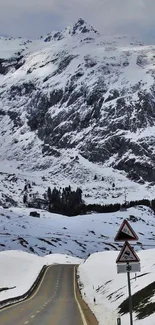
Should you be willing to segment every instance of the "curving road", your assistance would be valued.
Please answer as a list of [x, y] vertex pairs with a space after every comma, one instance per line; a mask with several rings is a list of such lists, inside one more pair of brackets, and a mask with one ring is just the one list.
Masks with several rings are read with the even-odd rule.
[[74, 265], [55, 265], [49, 267], [46, 272], [39, 286], [35, 292], [31, 297], [24, 301], [13, 306], [7, 307], [0, 311], [0, 325], [67, 325], [88, 325], [84, 318], [83, 313], [81, 313], [79, 305], [77, 301], [74, 289]]

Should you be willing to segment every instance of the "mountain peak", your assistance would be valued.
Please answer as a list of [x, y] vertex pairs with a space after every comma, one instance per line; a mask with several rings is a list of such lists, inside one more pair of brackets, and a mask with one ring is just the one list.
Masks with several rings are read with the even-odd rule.
[[90, 33], [98, 34], [98, 32], [90, 25], [83, 19], [81, 18], [79, 18], [76, 23], [72, 25], [67, 27], [63, 30], [62, 31], [54, 32], [47, 34], [46, 38], [43, 40], [46, 42], [48, 42], [52, 40], [60, 40], [69, 35], [70, 36], [74, 36], [74, 35]]
[[97, 33], [97, 32], [91, 25], [87, 24], [87, 22], [81, 18], [79, 18], [77, 22], [71, 27], [70, 28], [70, 34], [72, 35], [81, 33], [84, 34], [90, 32], [92, 32]]

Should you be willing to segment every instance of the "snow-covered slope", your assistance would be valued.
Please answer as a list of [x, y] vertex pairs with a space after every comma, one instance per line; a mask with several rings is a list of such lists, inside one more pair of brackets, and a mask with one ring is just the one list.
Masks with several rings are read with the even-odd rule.
[[[117, 324], [117, 317], [121, 314], [121, 321], [123, 325], [129, 324], [128, 301], [127, 304], [121, 304], [128, 298], [127, 275], [125, 274], [117, 274], [116, 261], [119, 252], [103, 252], [91, 255], [85, 262], [86, 263], [80, 265], [79, 272], [82, 294], [85, 299], [99, 320], [99, 325], [113, 325]], [[131, 276], [131, 284], [133, 299], [133, 312], [134, 324], [139, 325], [147, 325], [154, 324], [155, 319], [154, 288], [155, 266], [155, 261], [154, 257], [155, 251], [154, 249], [143, 251], [139, 251], [138, 255], [141, 261], [141, 272], [136, 274], [132, 273]], [[94, 304], [94, 296], [96, 300], [96, 304]], [[122, 309], [118, 308], [122, 305]]]
[[21, 209], [17, 208], [7, 209], [0, 209], [0, 250], [22, 250], [28, 252], [32, 252], [38, 255], [45, 255], [51, 253], [67, 254], [81, 258], [86, 258], [88, 255], [98, 251], [109, 250], [119, 250], [122, 245], [114, 242], [114, 238], [123, 219], [126, 218], [131, 221], [131, 224], [139, 236], [139, 240], [134, 246], [136, 250], [151, 248], [155, 247], [154, 229], [155, 225], [155, 219], [154, 214], [151, 209], [140, 206], [136, 208], [131, 208], [126, 211], [120, 211], [115, 213], [103, 214], [92, 214], [74, 217], [67, 217], [49, 213], [41, 210], [37, 210], [40, 214], [40, 218], [32, 217], [29, 215], [32, 209]]
[[[16, 202], [20, 202], [20, 186], [27, 177], [38, 179], [40, 190], [48, 183], [40, 177], [47, 178], [52, 184], [63, 185], [67, 183], [81, 185], [83, 189], [91, 199], [100, 201], [103, 196], [102, 187], [104, 187], [105, 196], [103, 200], [111, 199], [109, 188], [113, 182], [117, 183], [115, 196], [121, 201], [124, 194], [124, 183], [129, 190], [129, 194], [139, 192], [141, 198], [146, 196], [153, 197], [147, 181], [152, 186], [155, 179], [154, 166], [154, 123], [155, 119], [154, 106], [154, 80], [155, 46], [146, 46], [133, 38], [115, 36], [115, 37], [101, 35], [80, 18], [77, 23], [61, 32], [53, 32], [34, 41], [30, 40], [0, 37], [0, 155], [1, 159], [0, 172], [4, 172], [4, 165], [9, 166], [5, 174], [0, 174], [1, 182], [0, 189], [4, 196], [1, 202], [6, 201], [5, 195], [7, 191], [15, 193], [10, 198], [17, 198]], [[14, 168], [17, 186], [9, 184], [9, 176]], [[93, 182], [94, 177], [97, 173], [97, 182]], [[100, 181], [103, 177], [105, 186]], [[127, 176], [132, 180], [127, 182]]]
[[[134, 182], [134, 181], [127, 179], [125, 174], [120, 173], [111, 167], [105, 167], [96, 163], [93, 163], [84, 158], [75, 150], [67, 150], [58, 158], [52, 157], [52, 160], [47, 160], [47, 168], [42, 170], [27, 170], [25, 167], [22, 169], [18, 167], [18, 162], [10, 160], [4, 160], [0, 162], [0, 205], [7, 207], [14, 206], [24, 206], [23, 201], [24, 191], [25, 185], [30, 184], [31, 188], [27, 193], [43, 199], [43, 195], [47, 192], [48, 187], [54, 188], [65, 187], [71, 185], [72, 189], [81, 188], [83, 192], [82, 197], [85, 202], [89, 204], [95, 203], [104, 204], [124, 203], [126, 198], [127, 201], [139, 200], [144, 198], [149, 199], [154, 199], [155, 186], [148, 184], [150, 183], [140, 184]], [[41, 155], [37, 165], [44, 163], [45, 157], [41, 158]], [[28, 169], [31, 161], [28, 157], [27, 164]], [[52, 167], [48, 167], [50, 163]]]

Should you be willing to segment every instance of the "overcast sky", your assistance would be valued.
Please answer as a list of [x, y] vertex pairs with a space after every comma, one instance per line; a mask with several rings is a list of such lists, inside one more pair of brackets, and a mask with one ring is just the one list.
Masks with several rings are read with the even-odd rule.
[[148, 43], [152, 43], [155, 44], [155, 0], [0, 0], [0, 35], [19, 36], [31, 38], [36, 38], [42, 35], [44, 35], [53, 30], [60, 30], [73, 23], [80, 17], [84, 19], [95, 28], [102, 33], [106, 34], [110, 33], [114, 34], [115, 33], [137, 35], [142, 38]]

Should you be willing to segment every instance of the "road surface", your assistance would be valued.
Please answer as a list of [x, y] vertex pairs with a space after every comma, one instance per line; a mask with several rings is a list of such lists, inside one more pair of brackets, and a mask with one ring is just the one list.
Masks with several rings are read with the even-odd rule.
[[39, 286], [31, 297], [24, 301], [17, 304], [13, 306], [7, 307], [0, 311], [0, 325], [74, 325], [88, 325], [80, 308], [76, 298], [74, 287], [74, 274], [75, 274], [73, 265], [53, 265], [48, 268]]

